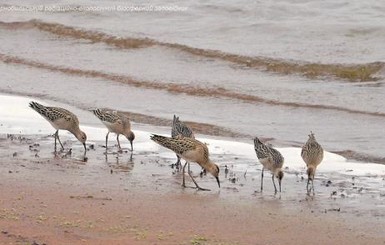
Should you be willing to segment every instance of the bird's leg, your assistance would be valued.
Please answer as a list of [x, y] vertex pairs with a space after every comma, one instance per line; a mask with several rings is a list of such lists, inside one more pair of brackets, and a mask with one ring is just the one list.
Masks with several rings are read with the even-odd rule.
[[206, 175], [206, 169], [205, 169], [202, 167], [200, 174], [201, 177], [203, 177], [203, 175]]
[[186, 163], [184, 164], [182, 172], [183, 178], [182, 186], [185, 187], [186, 187], [185, 182], [185, 168], [188, 162], [186, 160]]
[[128, 161], [132, 162], [133, 157], [133, 153], [131, 152], [130, 156], [130, 160]]
[[261, 193], [263, 190], [263, 183], [264, 171], [264, 167], [262, 168], [261, 179]]
[[307, 192], [308, 195], [309, 193], [309, 186], [310, 178], [308, 177], [306, 188]]
[[197, 183], [191, 174], [190, 171], [188, 173], [190, 177], [196, 186], [197, 189], [199, 190], [206, 191], [210, 191], [210, 189], [201, 188]]
[[130, 141], [131, 148], [131, 152], [133, 152], [133, 141]]
[[[57, 139], [61, 146], [62, 150], [64, 150], [63, 144], [61, 143], [58, 132], [60, 131], [58, 129], [55, 134], [56, 134]], [[55, 152], [56, 150], [56, 145], [55, 146]], [[56, 139], [55, 142], [56, 143]]]
[[314, 179], [312, 179], [312, 184], [313, 196], [315, 195], [314, 184]]
[[122, 151], [119, 140], [119, 134], [117, 134], [118, 150], [119, 148], [118, 152], [122, 152]]
[[56, 155], [57, 147], [57, 142], [56, 144], [57, 138], [58, 130], [57, 130], [54, 135], [54, 140], [55, 138], [54, 145], [54, 152]]
[[106, 152], [107, 154], [107, 145], [109, 133], [109, 131], [106, 135], [106, 140], [105, 144]]
[[274, 186], [275, 192], [276, 195], [277, 191], [276, 185], [274, 179], [274, 174], [272, 174], [272, 181]]
[[177, 158], [177, 162], [172, 166], [175, 166], [178, 171], [180, 170], [182, 166], [181, 165], [180, 157], [177, 155], [176, 154]]

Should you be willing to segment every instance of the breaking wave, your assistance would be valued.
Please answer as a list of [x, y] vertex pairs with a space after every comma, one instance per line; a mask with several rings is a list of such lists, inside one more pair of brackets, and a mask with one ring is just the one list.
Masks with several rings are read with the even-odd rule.
[[254, 104], [262, 103], [275, 106], [282, 106], [296, 108], [302, 108], [319, 109], [340, 111], [357, 114], [385, 117], [385, 113], [377, 112], [371, 112], [346, 108], [337, 106], [302, 103], [289, 102], [267, 99], [254, 95], [244, 94], [220, 87], [206, 87], [194, 86], [187, 84], [161, 83], [151, 81], [137, 80], [131, 77], [123, 75], [120, 75], [93, 70], [85, 70], [54, 65], [26, 59], [14, 56], [3, 54], [0, 53], [0, 61], [9, 64], [22, 65], [35, 68], [48, 70], [54, 72], [58, 72], [69, 75], [82, 76], [87, 77], [98, 78], [126, 84], [131, 86], [157, 90], [163, 90], [171, 93], [182, 94], [199, 97], [213, 97], [237, 100], [246, 103], [256, 103]]
[[379, 73], [385, 70], [385, 62], [376, 62], [361, 64], [332, 64], [312, 63], [296, 61], [275, 59], [264, 57], [254, 57], [228, 53], [217, 50], [203, 49], [176, 43], [171, 43], [163, 42], [148, 38], [120, 37], [96, 31], [83, 29], [56, 23], [50, 23], [37, 20], [31, 20], [22, 22], [0, 22], [0, 28], [13, 29], [36, 29], [40, 31], [50, 33], [61, 37], [68, 38], [89, 40], [94, 43], [102, 43], [122, 49], [129, 49], [146, 48], [152, 46], [157, 46], [169, 48], [190, 54], [196, 56], [220, 60], [247, 67], [260, 70], [284, 75], [295, 74], [311, 78], [317, 78], [332, 77], [336, 79], [353, 82], [360, 82], [375, 81], [379, 79]]

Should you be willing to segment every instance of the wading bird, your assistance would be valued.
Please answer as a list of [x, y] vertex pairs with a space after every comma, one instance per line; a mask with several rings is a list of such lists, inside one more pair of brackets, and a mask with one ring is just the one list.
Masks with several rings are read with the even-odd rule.
[[59, 130], [66, 130], [72, 133], [83, 145], [85, 150], [84, 154], [86, 154], [86, 145], [85, 143], [87, 138], [85, 133], [79, 129], [79, 121], [76, 115], [65, 109], [57, 107], [50, 107], [42, 105], [37, 102], [31, 101], [29, 106], [37, 112], [47, 120], [56, 130], [54, 135], [55, 139], [55, 154], [56, 152], [56, 141], [57, 139], [63, 150], [64, 148], [59, 138], [59, 133], [58, 135]]
[[274, 179], [276, 177], [278, 180], [279, 186], [279, 190], [281, 193], [281, 185], [282, 179], [284, 175], [282, 168], [284, 161], [284, 159], [280, 152], [273, 148], [263, 143], [256, 137], [254, 140], [254, 146], [256, 154], [259, 160], [263, 166], [262, 170], [261, 179], [261, 191], [263, 191], [263, 182], [264, 172], [265, 168], [271, 171], [272, 175], [272, 181], [274, 186], [275, 192], [277, 194], [277, 190]]
[[122, 134], [128, 139], [131, 145], [131, 151], [133, 151], [133, 142], [135, 138], [135, 134], [131, 131], [131, 125], [128, 117], [125, 115], [121, 113], [114, 111], [102, 109], [96, 109], [92, 110], [95, 116], [99, 118], [103, 124], [107, 127], [108, 131], [106, 137], [106, 153], [107, 151], [107, 147], [109, 132], [116, 133], [119, 151], [121, 151], [121, 148], [119, 140], [119, 135]]
[[[167, 137], [158, 135], [152, 135], [150, 139], [161, 145], [175, 152], [179, 157], [183, 158], [186, 162], [183, 167], [183, 179], [182, 186], [185, 187], [185, 168], [187, 164], [191, 161], [197, 163], [208, 172], [212, 174], [216, 178], [219, 188], [220, 186], [220, 182], [218, 177], [219, 173], [219, 167], [209, 159], [209, 151], [206, 145], [198, 140], [186, 137], [181, 136], [177, 136], [176, 138]], [[190, 172], [189, 170], [188, 173], [195, 185], [197, 189], [202, 190], [209, 190], [200, 187], [196, 182]]]
[[[303, 159], [307, 166], [307, 173], [308, 177], [307, 186], [306, 188], [309, 195], [312, 189], [314, 195], [314, 178], [317, 166], [322, 162], [324, 153], [322, 148], [321, 146], [316, 140], [313, 132], [310, 132], [308, 140], [302, 148], [301, 155], [302, 159]], [[310, 181], [312, 183], [310, 188], [309, 189]]]

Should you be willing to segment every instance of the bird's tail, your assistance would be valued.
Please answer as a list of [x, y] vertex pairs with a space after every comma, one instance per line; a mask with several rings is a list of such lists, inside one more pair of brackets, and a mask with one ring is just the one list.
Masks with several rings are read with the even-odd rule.
[[178, 134], [177, 126], [179, 119], [179, 118], [175, 116], [177, 115], [174, 115], [173, 120], [172, 126], [171, 135], [173, 138], [177, 136]]
[[30, 107], [40, 114], [46, 117], [50, 116], [49, 115], [49, 111], [46, 106], [42, 105], [41, 104], [37, 102], [31, 101], [29, 104]]
[[103, 115], [101, 110], [99, 109], [94, 109], [90, 110], [92, 111], [94, 115], [100, 119], [103, 118]]
[[169, 137], [167, 137], [159, 135], [154, 134], [150, 136], [151, 140], [152, 140], [160, 145], [176, 152], [177, 152], [177, 141], [179, 140]]
[[254, 139], [254, 145], [255, 149], [257, 149], [261, 147], [262, 144], [263, 146], [263, 143], [258, 139], [260, 138], [256, 137]]
[[175, 114], [173, 117], [173, 122], [174, 124], [179, 121], [179, 116], [178, 118]]

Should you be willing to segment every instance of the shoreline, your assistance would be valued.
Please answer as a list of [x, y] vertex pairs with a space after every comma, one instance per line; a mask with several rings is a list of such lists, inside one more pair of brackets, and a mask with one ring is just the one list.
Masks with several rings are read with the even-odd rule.
[[[239, 175], [234, 183], [221, 174], [222, 187], [218, 189], [213, 178], [209, 175], [197, 180], [202, 186], [212, 188], [208, 193], [188, 188], [181, 188], [181, 174], [171, 169], [168, 165], [176, 159], [167, 157], [171, 154], [165, 150], [159, 152], [140, 144], [140, 135], [136, 146], [138, 150], [131, 157], [129, 153], [117, 154], [113, 146], [109, 155], [103, 155], [103, 140], [93, 141], [95, 148], [87, 152], [88, 162], [80, 161], [81, 149], [74, 138], [64, 137], [64, 144], [68, 147], [74, 146], [72, 157], [53, 158], [52, 151], [53, 141], [52, 137], [28, 135], [24, 137], [0, 140], [0, 174], [2, 180], [0, 186], [0, 223], [1, 227], [0, 243], [55, 244], [161, 244], [211, 244], [215, 245], [250, 244], [273, 244], [282, 243], [295, 245], [311, 243], [316, 244], [383, 244], [385, 224], [381, 221], [385, 215], [381, 210], [381, 198], [377, 211], [373, 209], [364, 198], [329, 196], [328, 192], [334, 190], [321, 186], [322, 179], [316, 179], [317, 193], [313, 198], [305, 196], [305, 183], [288, 172], [284, 183], [282, 195], [273, 195], [270, 178], [265, 178], [266, 188], [262, 194], [258, 190], [260, 173], [249, 173], [247, 179], [241, 179]], [[199, 168], [192, 163], [193, 174], [199, 174]], [[37, 151], [28, 146], [36, 144]]]
[[[223, 138], [224, 139], [235, 138], [235, 141], [245, 142], [252, 141], [254, 135], [238, 132], [228, 128], [207, 123], [197, 122], [186, 120], [182, 120], [185, 122], [198, 134]], [[133, 123], [142, 124], [152, 126], [162, 126], [170, 127], [172, 124], [172, 119], [168, 119], [161, 117], [150, 115], [146, 115], [142, 113], [126, 111], [127, 110], [118, 110], [122, 113], [125, 113]], [[385, 158], [364, 153], [360, 153], [349, 149], [343, 150], [330, 150], [330, 152], [340, 155], [348, 159], [361, 162], [367, 162], [381, 164], [385, 165]], [[286, 141], [277, 139], [272, 137], [259, 137], [265, 142], [272, 143], [277, 146], [294, 147], [301, 147], [305, 142]], [[27, 93], [4, 91], [0, 91], [0, 92], [1, 93], [6, 96], [31, 97], [35, 97], [41, 99], [47, 99], [55, 102], [64, 103], [69, 103], [55, 98], [47, 98], [46, 96]], [[71, 106], [84, 110], [89, 110], [88, 107], [73, 103], [70, 103]]]

